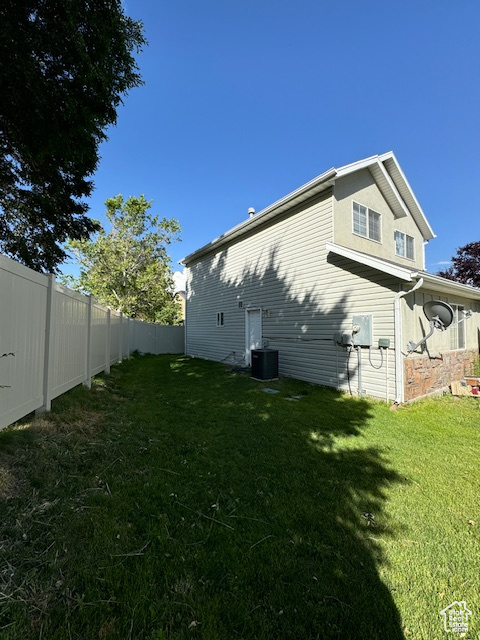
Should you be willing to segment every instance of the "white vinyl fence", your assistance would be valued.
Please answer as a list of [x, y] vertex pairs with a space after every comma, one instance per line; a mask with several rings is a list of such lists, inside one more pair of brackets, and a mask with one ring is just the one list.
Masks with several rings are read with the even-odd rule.
[[0, 254], [0, 428], [7, 426], [35, 410], [49, 410], [53, 399], [79, 384], [91, 385], [91, 377], [103, 371], [109, 372], [111, 364], [120, 361], [134, 351], [156, 354], [184, 352], [184, 327], [149, 324], [128, 318], [97, 303], [92, 297], [83, 295], [55, 282], [54, 276], [40, 274]]

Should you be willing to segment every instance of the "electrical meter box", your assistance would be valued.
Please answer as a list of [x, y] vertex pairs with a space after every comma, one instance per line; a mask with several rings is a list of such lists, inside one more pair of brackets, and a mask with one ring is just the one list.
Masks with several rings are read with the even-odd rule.
[[[353, 317], [352, 323], [354, 328], [353, 339], [354, 345], [359, 346], [372, 346], [372, 315], [358, 315]], [[359, 329], [356, 332], [355, 329]]]

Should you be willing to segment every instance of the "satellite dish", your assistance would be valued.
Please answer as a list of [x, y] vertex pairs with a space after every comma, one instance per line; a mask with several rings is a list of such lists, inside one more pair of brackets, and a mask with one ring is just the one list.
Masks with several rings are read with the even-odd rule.
[[423, 310], [425, 315], [429, 321], [434, 323], [434, 328], [442, 331], [448, 328], [452, 322], [454, 317], [454, 313], [452, 307], [448, 304], [442, 301], [428, 301], [423, 306]]
[[430, 333], [417, 343], [409, 342], [407, 346], [407, 350], [409, 354], [416, 350], [421, 345], [425, 343], [433, 334], [436, 329], [443, 331], [447, 329], [451, 324], [454, 317], [454, 313], [452, 307], [448, 304], [442, 301], [435, 300], [426, 302], [423, 306], [423, 310], [425, 315], [429, 321], [430, 325]]

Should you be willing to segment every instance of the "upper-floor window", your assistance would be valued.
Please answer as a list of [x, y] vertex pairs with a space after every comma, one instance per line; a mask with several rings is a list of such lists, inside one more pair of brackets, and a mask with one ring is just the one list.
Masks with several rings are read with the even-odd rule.
[[454, 350], [465, 348], [465, 322], [464, 307], [461, 305], [450, 304], [454, 312], [454, 316], [453, 321], [449, 329], [450, 337], [450, 348]]
[[397, 256], [402, 257], [409, 259], [414, 260], [414, 238], [404, 233], [399, 231], [395, 231], [394, 237], [395, 243], [395, 252]]
[[353, 232], [358, 235], [381, 243], [381, 218], [380, 214], [367, 207], [354, 202], [353, 203]]
[[219, 327], [223, 327], [224, 325], [224, 313], [222, 312], [217, 312], [216, 322], [216, 326]]

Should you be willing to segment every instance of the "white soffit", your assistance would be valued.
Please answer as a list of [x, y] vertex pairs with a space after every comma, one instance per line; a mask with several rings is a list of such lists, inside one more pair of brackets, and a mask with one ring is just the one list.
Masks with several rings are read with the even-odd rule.
[[409, 270], [405, 268], [369, 255], [332, 243], [326, 243], [326, 249], [331, 252], [374, 269], [388, 274], [405, 281], [410, 282], [415, 280], [418, 272]]
[[436, 237], [417, 199], [395, 157], [392, 151], [378, 157], [383, 164], [391, 177], [402, 199], [406, 204], [422, 234], [427, 241]]
[[369, 167], [370, 172], [374, 179], [383, 196], [392, 210], [396, 218], [408, 217], [409, 213], [408, 208], [399, 193], [385, 167], [381, 162], [378, 161]]

